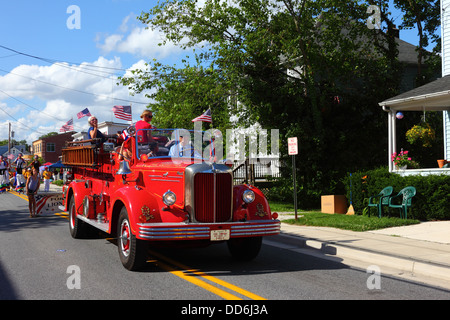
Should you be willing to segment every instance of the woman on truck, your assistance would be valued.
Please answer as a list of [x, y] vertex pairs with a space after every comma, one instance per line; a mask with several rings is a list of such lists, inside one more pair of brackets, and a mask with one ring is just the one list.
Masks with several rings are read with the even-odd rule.
[[102, 139], [102, 142], [106, 141], [106, 138], [103, 133], [98, 130], [98, 119], [94, 116], [92, 116], [88, 118], [88, 122], [90, 126], [89, 130], [88, 128], [88, 133], [89, 139], [93, 139], [98, 138]]
[[142, 112], [141, 116], [140, 116], [142, 120], [137, 121], [135, 125], [135, 130], [136, 128], [138, 142], [141, 143], [146, 144], [153, 141], [152, 135], [151, 134], [151, 130], [143, 131], [141, 130], [146, 129], [152, 129], [153, 127], [150, 123], [152, 119], [152, 111], [151, 111], [147, 109]]

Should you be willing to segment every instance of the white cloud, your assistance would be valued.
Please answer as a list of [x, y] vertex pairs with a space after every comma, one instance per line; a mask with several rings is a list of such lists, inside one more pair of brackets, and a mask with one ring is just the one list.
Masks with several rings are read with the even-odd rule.
[[[12, 123], [16, 141], [26, 139], [29, 144], [43, 134], [54, 131], [59, 132], [60, 127], [73, 116], [76, 131], [87, 130], [87, 118], [77, 119], [76, 114], [86, 107], [102, 121], [111, 121], [124, 122], [114, 118], [111, 110], [114, 105], [133, 104], [133, 119], [137, 119], [149, 100], [142, 95], [130, 96], [126, 87], [116, 85], [118, 76], [129, 72], [122, 69], [121, 58], [108, 59], [100, 57], [92, 63], [83, 63], [79, 65], [71, 65], [67, 63], [59, 63], [48, 66], [26, 65], [20, 65], [4, 76], [0, 76], [0, 89], [7, 94], [0, 93], [0, 140], [8, 139], [7, 122]], [[133, 65], [131, 69], [146, 66], [142, 60]], [[134, 103], [129, 101], [141, 102], [144, 104]]]
[[100, 48], [105, 55], [112, 52], [129, 53], [136, 56], [149, 59], [155, 58], [160, 59], [166, 58], [170, 56], [175, 56], [182, 52], [182, 49], [169, 42], [162, 46], [157, 45], [163, 40], [163, 35], [160, 31], [149, 29], [144, 26], [138, 26], [133, 23], [130, 18], [134, 14], [130, 14], [123, 20], [119, 29], [119, 33], [107, 35], [97, 35], [97, 47]]
[[147, 29], [135, 19], [135, 15], [132, 13], [123, 19], [116, 32], [107, 35], [98, 33], [95, 42], [105, 55], [99, 57], [93, 62], [84, 62], [79, 65], [75, 65], [67, 63], [55, 63], [51, 65], [21, 64], [17, 66], [7, 74], [0, 76], [0, 140], [8, 139], [8, 121], [12, 124], [16, 140], [26, 140], [29, 145], [40, 136], [53, 131], [59, 132], [62, 125], [73, 117], [76, 131], [87, 130], [88, 126], [86, 117], [78, 120], [76, 114], [86, 108], [101, 121], [111, 121], [124, 122], [113, 117], [112, 109], [113, 105], [125, 105], [132, 104], [133, 118], [136, 122], [149, 100], [142, 94], [131, 96], [127, 87], [117, 85], [117, 76], [132, 76], [130, 70], [139, 69], [146, 69], [145, 60], [138, 60], [126, 71], [122, 64], [123, 57], [115, 57], [113, 54], [128, 53], [148, 61], [154, 58], [175, 57], [182, 51], [172, 45], [158, 46], [162, 35], [158, 32]]

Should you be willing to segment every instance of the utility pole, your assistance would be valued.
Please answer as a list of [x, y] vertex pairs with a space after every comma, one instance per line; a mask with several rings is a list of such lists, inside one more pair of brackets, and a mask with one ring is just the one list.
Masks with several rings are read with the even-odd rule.
[[8, 125], [9, 124], [8, 144], [8, 161], [9, 165], [10, 163], [11, 158], [10, 160], [9, 157], [11, 150], [11, 124], [9, 121]]

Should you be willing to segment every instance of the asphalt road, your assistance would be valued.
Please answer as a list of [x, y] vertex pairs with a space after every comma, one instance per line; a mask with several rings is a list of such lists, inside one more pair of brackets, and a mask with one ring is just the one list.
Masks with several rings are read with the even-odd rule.
[[151, 249], [146, 268], [139, 272], [130, 272], [123, 268], [120, 262], [115, 241], [102, 233], [92, 239], [76, 240], [70, 237], [67, 217], [59, 214], [29, 218], [27, 201], [16, 194], [0, 194], [0, 299], [17, 300], [94, 300], [126, 299], [147, 300], [186, 300], [200, 303], [204, 301], [241, 299], [248, 300], [361, 299], [371, 300], [378, 299], [450, 299], [450, 291], [387, 276], [376, 277], [375, 273], [350, 267], [339, 262], [326, 260], [292, 251], [276, 245], [278, 236], [270, 237], [270, 241], [266, 241], [258, 257], [250, 262], [238, 262], [231, 259], [225, 244], [217, 244], [206, 248], [184, 249]]

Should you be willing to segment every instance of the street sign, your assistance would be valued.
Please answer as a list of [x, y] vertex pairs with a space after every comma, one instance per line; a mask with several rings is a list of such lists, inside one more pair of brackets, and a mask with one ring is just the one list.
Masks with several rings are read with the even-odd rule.
[[292, 138], [288, 138], [288, 154], [291, 155], [297, 155], [298, 153], [298, 148], [297, 137], [290, 137]]
[[295, 157], [298, 153], [298, 144], [297, 137], [290, 137], [292, 138], [288, 138], [288, 154], [293, 156], [292, 157], [293, 175], [293, 181], [294, 195], [293, 193], [294, 199], [295, 219], [296, 221], [297, 219], [297, 195], [296, 178], [296, 174]]

